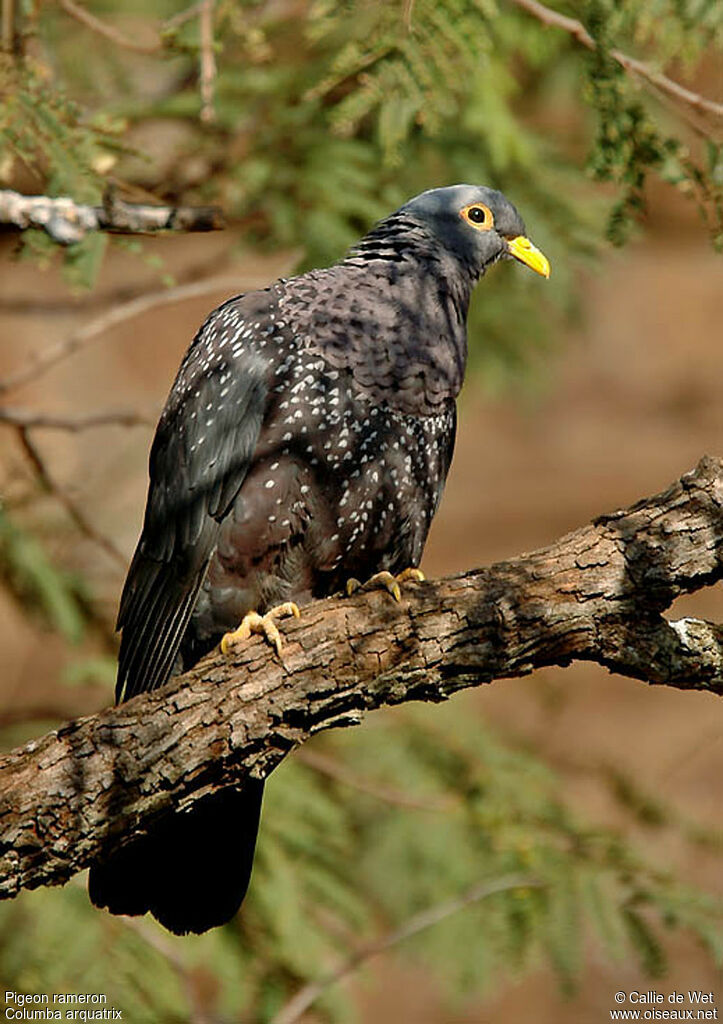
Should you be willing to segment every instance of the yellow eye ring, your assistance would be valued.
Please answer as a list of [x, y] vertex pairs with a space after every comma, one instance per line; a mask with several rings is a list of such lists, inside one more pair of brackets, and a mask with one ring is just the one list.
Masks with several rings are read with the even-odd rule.
[[494, 219], [491, 210], [485, 205], [479, 202], [475, 202], [464, 207], [460, 212], [460, 216], [471, 226], [479, 230], [490, 230], [494, 225]]

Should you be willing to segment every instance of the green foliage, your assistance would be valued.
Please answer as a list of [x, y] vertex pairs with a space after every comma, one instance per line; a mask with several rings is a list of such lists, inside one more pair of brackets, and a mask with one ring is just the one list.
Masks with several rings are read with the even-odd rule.
[[[33, 61], [13, 62], [9, 57], [0, 54], [0, 96], [4, 97], [0, 110], [0, 178], [9, 176], [16, 160], [37, 183], [37, 191], [60, 196], [66, 195], [80, 203], [98, 203], [106, 182], [102, 173], [110, 153], [126, 151], [117, 138], [126, 126], [100, 114], [94, 119], [66, 94], [64, 89], [50, 79], [47, 68]], [[64, 251], [64, 269], [69, 285], [85, 288], [96, 279], [107, 244], [107, 235], [89, 236]], [[42, 265], [48, 264], [59, 248], [43, 231], [29, 231], [24, 237], [25, 254], [35, 258]]]
[[[373, 942], [420, 912], [443, 904], [482, 882], [518, 875], [529, 882], [472, 902], [399, 945], [390, 955], [422, 961], [446, 988], [451, 1000], [494, 989], [502, 978], [520, 976], [544, 962], [550, 963], [567, 989], [579, 983], [588, 937], [614, 959], [634, 957], [643, 971], [655, 976], [664, 968], [663, 933], [674, 926], [692, 931], [720, 963], [721, 906], [637, 855], [617, 833], [579, 822], [558, 799], [559, 780], [537, 757], [503, 743], [471, 712], [471, 698], [462, 696], [446, 707], [424, 707], [373, 716], [365, 728], [328, 736], [321, 744], [332, 769], [323, 773], [294, 758], [280, 767], [268, 783], [261, 837], [250, 895], [237, 922], [202, 937], [174, 938], [146, 919], [129, 923], [91, 909], [78, 879], [61, 891], [26, 893], [0, 908], [0, 970], [6, 987], [22, 991], [102, 991], [130, 1020], [184, 1021], [194, 1000], [212, 1018], [267, 1023], [303, 984], [316, 979], [369, 941]], [[329, 986], [314, 1009], [327, 1021], [349, 1021], [351, 1009], [344, 986]]]
[[0, 115], [0, 163], [6, 164], [15, 157], [54, 195], [69, 194], [79, 202], [93, 202], [99, 200], [102, 189], [102, 178], [92, 167], [98, 153], [99, 133], [84, 124], [85, 112], [50, 80], [46, 70], [29, 60], [16, 63], [3, 55], [0, 59], [0, 92], [4, 97]]
[[669, 56], [679, 55], [680, 48], [687, 44], [688, 53], [698, 54], [701, 44], [723, 38], [720, 17], [717, 23], [704, 15], [712, 15], [712, 5], [704, 5], [703, 22], [694, 32], [683, 32], [694, 24], [687, 3], [675, 4], [676, 19], [667, 3], [658, 4], [657, 21], [650, 20], [650, 10], [640, 10], [640, 23], [631, 14], [631, 5], [621, 5], [615, 0], [587, 0], [587, 27], [599, 46], [588, 56], [588, 86], [590, 102], [597, 116], [597, 132], [588, 164], [596, 180], [614, 182], [620, 194], [609, 215], [607, 235], [614, 244], [622, 244], [628, 237], [636, 216], [645, 209], [644, 189], [647, 176], [653, 171], [695, 199], [715, 247], [723, 248], [723, 157], [720, 145], [708, 139], [705, 154], [705, 163], [701, 166], [692, 158], [687, 145], [657, 124], [632, 86], [630, 79], [612, 53], [622, 24], [632, 22], [641, 35], [655, 35], [657, 24], [665, 25], [663, 47]]

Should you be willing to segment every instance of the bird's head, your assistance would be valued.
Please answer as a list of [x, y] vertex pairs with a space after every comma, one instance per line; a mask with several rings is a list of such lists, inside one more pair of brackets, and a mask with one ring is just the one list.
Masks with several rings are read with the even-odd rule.
[[527, 238], [523, 221], [515, 208], [500, 191], [481, 186], [460, 184], [426, 191], [412, 199], [399, 210], [399, 214], [416, 222], [432, 235], [477, 275], [482, 275], [490, 265], [502, 258], [515, 258], [546, 278], [550, 275], [549, 261]]

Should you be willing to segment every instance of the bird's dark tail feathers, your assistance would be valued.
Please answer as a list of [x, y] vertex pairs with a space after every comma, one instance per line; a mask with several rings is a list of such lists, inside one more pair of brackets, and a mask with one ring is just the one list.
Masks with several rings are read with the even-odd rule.
[[188, 812], [171, 814], [149, 835], [139, 839], [91, 866], [88, 887], [92, 903], [115, 914], [140, 915], [150, 911], [162, 925], [175, 934], [200, 933], [229, 921], [239, 909], [249, 884], [259, 824], [264, 783], [258, 780], [248, 780], [242, 789], [220, 791], [201, 800]]

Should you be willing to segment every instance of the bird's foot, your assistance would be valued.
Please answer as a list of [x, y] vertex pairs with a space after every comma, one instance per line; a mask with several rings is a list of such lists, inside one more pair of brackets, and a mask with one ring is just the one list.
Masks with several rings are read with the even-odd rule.
[[298, 606], [292, 602], [286, 602], [270, 609], [264, 616], [255, 611], [251, 611], [246, 614], [237, 629], [224, 635], [221, 641], [221, 652], [228, 655], [232, 646], [239, 642], [245, 642], [254, 634], [263, 635], [267, 641], [274, 647], [279, 657], [283, 646], [282, 639], [274, 618], [292, 615], [298, 619], [300, 615]]
[[417, 582], [425, 581], [426, 577], [422, 571], [417, 568], [407, 568], [395, 576], [387, 571], [382, 571], [375, 574], [364, 584], [352, 577], [347, 581], [346, 588], [347, 595], [350, 596], [359, 590], [386, 589], [397, 602], [401, 601], [401, 584], [411, 580]]

